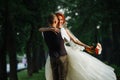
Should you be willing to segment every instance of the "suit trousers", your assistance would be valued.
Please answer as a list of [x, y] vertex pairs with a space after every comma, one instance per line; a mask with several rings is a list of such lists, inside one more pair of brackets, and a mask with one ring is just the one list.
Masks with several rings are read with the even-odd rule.
[[66, 80], [67, 73], [68, 69], [68, 59], [67, 55], [63, 55], [65, 56], [61, 56], [58, 58], [52, 58], [54, 57], [50, 58], [50, 59], [52, 71], [53, 76], [53, 80]]

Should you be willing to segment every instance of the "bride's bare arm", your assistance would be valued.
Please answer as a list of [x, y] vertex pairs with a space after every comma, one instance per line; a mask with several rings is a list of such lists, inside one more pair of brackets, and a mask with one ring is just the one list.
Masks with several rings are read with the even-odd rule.
[[39, 28], [40, 33], [41, 32], [48, 31], [52, 31], [53, 28], [48, 28], [50, 27], [46, 28]]
[[65, 29], [70, 38], [73, 42], [77, 44], [85, 47], [89, 48], [91, 47], [87, 45], [82, 42], [76, 38], [74, 38], [76, 37], [72, 35], [68, 29]]
[[41, 32], [48, 31], [59, 32], [59, 29], [55, 28], [50, 27], [52, 28], [49, 27], [47, 28], [39, 28], [40, 33]]

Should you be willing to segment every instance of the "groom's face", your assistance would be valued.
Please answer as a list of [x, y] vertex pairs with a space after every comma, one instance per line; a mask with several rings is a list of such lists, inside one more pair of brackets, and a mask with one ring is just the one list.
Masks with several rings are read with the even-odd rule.
[[54, 16], [53, 22], [57, 27], [58, 21], [58, 20], [57, 16]]

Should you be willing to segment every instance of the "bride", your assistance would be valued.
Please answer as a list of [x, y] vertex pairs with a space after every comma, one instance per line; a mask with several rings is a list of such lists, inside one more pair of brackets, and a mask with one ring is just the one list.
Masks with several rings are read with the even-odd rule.
[[[81, 46], [74, 43], [74, 42], [71, 41], [67, 42], [71, 45], [69, 46], [68, 47], [65, 43], [65, 47], [68, 54], [68, 62], [69, 60], [68, 69], [67, 80], [116, 80], [116, 76], [114, 72], [114, 69], [111, 67], [105, 64], [96, 58], [87, 53], [83, 51], [84, 49], [85, 48]], [[46, 62], [45, 69], [46, 80], [53, 80], [52, 78], [52, 74], [50, 62], [50, 58], [48, 57]]]
[[[111, 67], [107, 65], [101, 61], [87, 53], [83, 51], [84, 49], [84, 47], [90, 47], [81, 42], [73, 35], [71, 33], [69, 30], [62, 27], [60, 28], [61, 32], [62, 38], [66, 40], [68, 42], [64, 44], [66, 45], [65, 46], [68, 56], [68, 60], [69, 62], [68, 67], [68, 71], [67, 75], [66, 80], [116, 80], [116, 76], [114, 72], [114, 69]], [[46, 80], [53, 80], [52, 76], [52, 72], [50, 62], [50, 57], [48, 56], [45, 67], [45, 72]], [[59, 17], [61, 15], [58, 15], [58, 19]], [[68, 43], [69, 45], [69, 46], [67, 45]], [[62, 15], [61, 17], [63, 18]], [[45, 30], [40, 30], [43, 31]], [[61, 18], [60, 20], [62, 20]], [[101, 52], [100, 50], [99, 52]]]

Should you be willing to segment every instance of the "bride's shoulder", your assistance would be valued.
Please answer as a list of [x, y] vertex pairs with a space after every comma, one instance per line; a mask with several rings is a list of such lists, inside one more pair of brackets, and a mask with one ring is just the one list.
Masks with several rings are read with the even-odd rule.
[[66, 29], [62, 27], [61, 30], [65, 30]]

